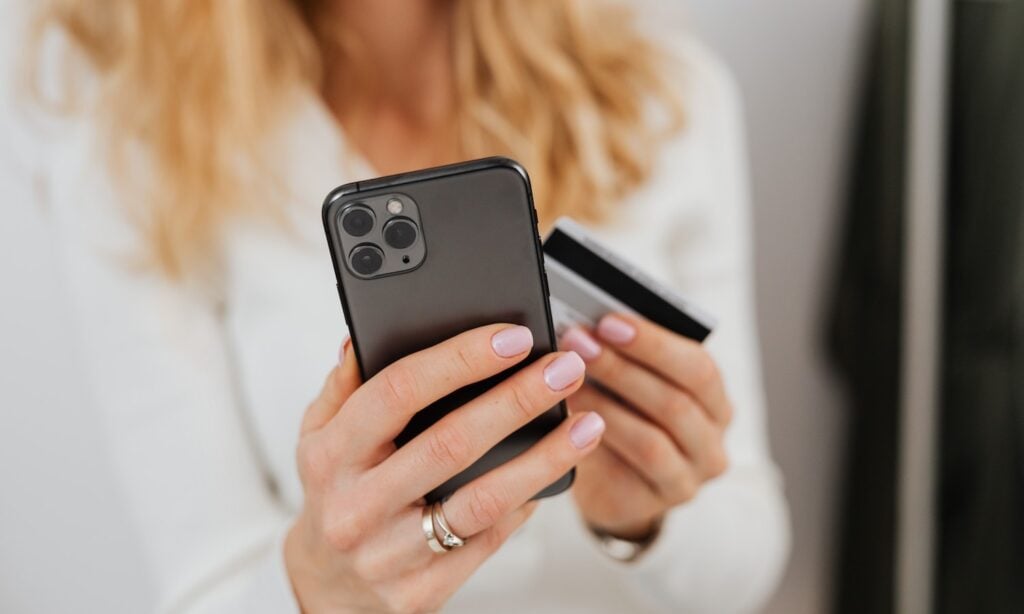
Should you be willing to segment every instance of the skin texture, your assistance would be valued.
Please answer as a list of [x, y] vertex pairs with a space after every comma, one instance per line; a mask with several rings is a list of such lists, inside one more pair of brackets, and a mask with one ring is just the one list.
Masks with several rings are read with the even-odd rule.
[[[415, 412], [462, 385], [482, 379], [526, 358], [528, 348], [510, 357], [499, 355], [490, 339], [510, 325], [497, 324], [476, 329], [403, 359], [362, 384], [350, 346], [343, 346], [341, 360], [305, 414], [297, 456], [305, 497], [304, 508], [285, 541], [285, 563], [304, 612], [429, 611], [438, 609], [535, 509], [529, 497], [576, 465], [578, 469], [573, 496], [584, 522], [626, 539], [649, 536], [666, 512], [692, 499], [704, 482], [722, 473], [728, 464], [721, 440], [733, 412], [714, 361], [701, 346], [635, 317], [621, 316], [619, 322], [602, 322], [596, 331], [576, 331], [576, 352], [586, 360], [588, 384], [581, 375], [556, 391], [545, 382], [545, 368], [569, 354], [557, 353], [541, 358], [493, 390], [452, 413], [398, 451], [391, 441]], [[416, 0], [380, 0], [371, 3], [340, 1], [333, 5], [334, 16], [348, 24], [363, 43], [363, 57], [382, 78], [374, 89], [354, 95], [343, 78], [347, 68], [341, 58], [326, 55], [324, 97], [352, 145], [382, 175], [452, 161], [458, 157], [451, 129], [454, 114], [447, 3]], [[454, 532], [468, 539], [467, 546], [438, 556], [428, 549], [420, 525], [421, 495], [460, 471], [506, 435], [563, 398], [568, 398], [571, 418], [526, 453], [459, 490], [443, 507]], [[574, 358], [566, 358], [554, 379], [563, 382]], [[415, 83], [416, 97], [407, 97], [409, 83]], [[594, 438], [579, 447], [584, 431]], [[604, 419], [595, 429], [595, 414]]]
[[[455, 104], [450, 43], [451, 5], [443, 0], [376, 0], [372, 2], [338, 1], [331, 7], [331, 19], [343, 24], [358, 40], [362, 51], [358, 67], [349, 66], [343, 57], [328, 53], [324, 60], [325, 75], [324, 96], [329, 107], [344, 129], [346, 138], [380, 175], [390, 174], [453, 162], [459, 159], [455, 130]], [[360, 75], [372, 74], [373, 89], [350, 81], [346, 75]]]
[[565, 473], [600, 444], [600, 418], [591, 413], [571, 417], [527, 452], [467, 484], [443, 504], [444, 513], [454, 533], [469, 540], [465, 547], [437, 555], [428, 549], [420, 524], [423, 494], [465, 468], [500, 440], [581, 387], [585, 368], [577, 355], [560, 351], [540, 358], [494, 388], [456, 410], [398, 450], [392, 441], [415, 412], [457, 389], [497, 373], [525, 359], [533, 342], [509, 357], [492, 339], [515, 326], [498, 324], [472, 330], [400, 360], [362, 384], [351, 347], [345, 348], [343, 362], [332, 370], [316, 400], [309, 406], [303, 421], [296, 459], [305, 494], [303, 510], [286, 538], [285, 561], [297, 596], [305, 612], [391, 611], [414, 612], [437, 610], [534, 510], [530, 497]]
[[[728, 464], [722, 441], [733, 411], [714, 360], [701, 345], [635, 316], [616, 314], [605, 317], [595, 331], [576, 331], [563, 338], [562, 349], [575, 349], [587, 361], [588, 383], [569, 398], [570, 412], [596, 411], [605, 419], [607, 429], [600, 448], [579, 464], [573, 496], [586, 523], [621, 537], [638, 539], [650, 535], [666, 512], [693, 499], [702, 484], [724, 472]], [[630, 339], [621, 333], [628, 329], [635, 331]]]

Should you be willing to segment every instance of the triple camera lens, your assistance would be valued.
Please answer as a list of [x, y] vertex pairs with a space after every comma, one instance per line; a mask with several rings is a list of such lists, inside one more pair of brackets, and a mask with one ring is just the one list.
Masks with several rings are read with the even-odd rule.
[[352, 251], [351, 258], [351, 262], [353, 270], [360, 275], [367, 276], [371, 275], [379, 271], [383, 264], [384, 260], [384, 254], [378, 247], [370, 245], [363, 245]]
[[[386, 246], [395, 250], [407, 250], [415, 245], [419, 237], [416, 222], [408, 217], [392, 217], [385, 222], [381, 235]], [[368, 277], [376, 274], [384, 268], [387, 257], [381, 246], [370, 243], [365, 243], [354, 248], [349, 254], [350, 268], [360, 276]], [[368, 235], [373, 231], [376, 223], [376, 213], [366, 204], [360, 203], [348, 207], [341, 216], [341, 227], [347, 235], [357, 238], [367, 237], [363, 240], [372, 240]], [[415, 252], [402, 254], [401, 261], [405, 264], [410, 263], [410, 255], [415, 258]], [[384, 272], [392, 272], [393, 264]]]
[[365, 235], [370, 232], [374, 224], [374, 218], [373, 214], [369, 209], [359, 206], [354, 206], [347, 211], [342, 218], [342, 226], [345, 232], [355, 237], [360, 237]]
[[396, 249], [405, 249], [411, 246], [415, 241], [417, 237], [417, 232], [416, 227], [410, 220], [403, 218], [397, 218], [390, 221], [385, 225], [383, 233], [385, 242], [390, 246]]

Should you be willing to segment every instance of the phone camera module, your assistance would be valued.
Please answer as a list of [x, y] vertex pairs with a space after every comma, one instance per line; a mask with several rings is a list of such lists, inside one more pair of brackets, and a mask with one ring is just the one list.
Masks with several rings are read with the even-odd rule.
[[384, 255], [381, 249], [372, 245], [363, 245], [354, 249], [350, 256], [350, 262], [353, 270], [358, 274], [364, 276], [369, 276], [374, 274], [380, 270], [384, 262]]
[[420, 267], [426, 258], [427, 241], [421, 221], [419, 205], [411, 196], [393, 194], [359, 195], [348, 201], [342, 203], [333, 215], [333, 222], [329, 229], [333, 249], [337, 248], [338, 263], [348, 274], [366, 281], [412, 272]]
[[407, 249], [415, 243], [418, 235], [416, 225], [410, 220], [406, 218], [397, 218], [389, 221], [384, 227], [383, 234], [385, 242], [391, 247], [395, 249]]
[[362, 237], [372, 230], [374, 223], [374, 216], [371, 210], [362, 206], [352, 206], [342, 215], [342, 226], [345, 232], [354, 237]]

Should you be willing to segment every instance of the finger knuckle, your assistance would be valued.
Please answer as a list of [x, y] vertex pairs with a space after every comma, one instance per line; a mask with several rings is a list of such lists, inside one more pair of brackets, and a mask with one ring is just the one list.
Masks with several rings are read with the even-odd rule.
[[695, 479], [688, 474], [681, 474], [673, 483], [673, 487], [670, 493], [673, 503], [683, 503], [691, 501], [696, 495], [699, 487]]
[[659, 469], [667, 465], [671, 457], [672, 451], [670, 442], [660, 432], [652, 430], [652, 431], [640, 437], [638, 442], [639, 448], [639, 459], [644, 465], [650, 469]]
[[533, 418], [536, 412], [537, 403], [533, 399], [529, 392], [519, 385], [511, 385], [506, 395], [507, 404], [519, 420], [524, 422]]
[[327, 481], [330, 474], [332, 465], [329, 454], [324, 446], [309, 438], [305, 438], [299, 442], [296, 453], [297, 468], [303, 482], [318, 488], [323, 486]]
[[332, 396], [339, 397], [341, 396], [341, 391], [343, 388], [344, 370], [340, 366], [336, 366], [331, 369], [326, 378], [323, 388], [324, 392]]
[[708, 455], [707, 465], [709, 477], [717, 477], [726, 472], [729, 466], [729, 460], [724, 448], [720, 445], [715, 445], [710, 448]]
[[468, 502], [467, 509], [471, 518], [481, 528], [492, 527], [503, 515], [506, 508], [507, 497], [501, 489], [491, 486], [482, 486], [473, 490]]
[[369, 527], [366, 516], [350, 508], [344, 508], [340, 509], [328, 507], [324, 515], [325, 519], [323, 533], [324, 540], [335, 552], [346, 553], [352, 552], [360, 544], [367, 532]]
[[471, 378], [480, 368], [479, 361], [472, 351], [464, 345], [458, 345], [451, 366], [455, 378], [459, 380], [465, 380]]
[[580, 452], [575, 446], [569, 445], [539, 445], [536, 449], [544, 460], [543, 471], [553, 480], [567, 471], [580, 459]]
[[352, 560], [352, 569], [359, 578], [371, 583], [383, 581], [391, 576], [390, 570], [390, 566], [383, 558], [367, 548], [360, 548], [356, 552]]
[[668, 397], [665, 404], [671, 416], [676, 420], [687, 418], [688, 414], [693, 410], [693, 403], [686, 394], [675, 389]]
[[704, 388], [713, 384], [719, 377], [719, 372], [717, 364], [708, 352], [702, 349], [696, 353], [691, 367], [693, 380], [698, 387]]
[[332, 521], [324, 528], [324, 539], [328, 546], [333, 550], [340, 553], [349, 552], [357, 546], [361, 537], [360, 531], [351, 525], [343, 523]]
[[400, 363], [396, 363], [381, 372], [383, 386], [381, 391], [383, 396], [382, 403], [383, 407], [392, 407], [399, 406], [411, 399], [416, 397], [417, 386], [412, 371]]
[[734, 409], [731, 403], [726, 403], [722, 410], [722, 420], [723, 424], [727, 426], [733, 422], [734, 416]]
[[310, 437], [301, 438], [296, 447], [295, 455], [296, 463], [299, 474], [303, 478], [317, 474], [321, 471], [321, 466], [318, 461], [319, 453], [312, 441]]
[[451, 425], [446, 425], [442, 428], [438, 428], [436, 433], [427, 439], [428, 444], [426, 461], [433, 465], [445, 467], [461, 467], [470, 459], [472, 452], [472, 447], [468, 438], [457, 428]]
[[305, 411], [304, 410], [302, 421], [300, 425], [300, 433], [305, 433], [319, 426], [317, 419], [319, 415], [319, 403], [320, 399], [319, 398], [308, 404]]

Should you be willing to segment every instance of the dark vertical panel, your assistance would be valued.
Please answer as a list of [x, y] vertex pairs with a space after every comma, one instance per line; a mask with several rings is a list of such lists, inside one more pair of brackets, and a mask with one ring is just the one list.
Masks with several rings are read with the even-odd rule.
[[946, 284], [943, 375], [943, 402], [941, 413], [938, 545], [934, 602], [940, 612], [1024, 613], [1024, 1], [954, 2], [950, 106]]
[[841, 256], [831, 312], [830, 352], [849, 391], [848, 429], [835, 582], [834, 610], [841, 613], [884, 613], [893, 611], [899, 427], [903, 253], [904, 235], [904, 172], [907, 92], [908, 2], [904, 0], [876, 0], [871, 22], [860, 115], [856, 133]]

